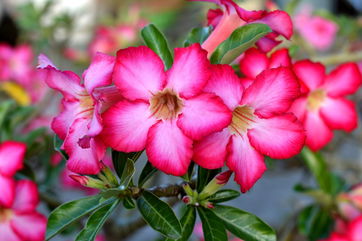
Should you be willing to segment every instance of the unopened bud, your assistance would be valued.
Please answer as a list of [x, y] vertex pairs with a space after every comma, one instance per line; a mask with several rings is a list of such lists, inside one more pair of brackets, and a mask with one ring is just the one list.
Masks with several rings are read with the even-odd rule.
[[200, 203], [202, 207], [203, 206], [205, 208], [210, 209], [214, 208], [214, 207], [213, 203], [210, 202], [206, 200], [205, 200]]
[[188, 183], [186, 183], [182, 185], [183, 188], [186, 194], [191, 197], [192, 196], [194, 195], [194, 192]]
[[215, 177], [217, 184], [221, 185], [225, 185], [229, 181], [231, 174], [232, 176], [232, 171], [230, 170], [224, 172], [219, 174]]
[[100, 160], [100, 165], [101, 171], [105, 176], [107, 181], [113, 186], [117, 186], [119, 185], [118, 181], [116, 177], [113, 173], [112, 170], [101, 161]]
[[228, 170], [217, 175], [212, 179], [202, 191], [199, 196], [200, 200], [206, 199], [207, 198], [215, 193], [221, 188], [225, 185], [226, 185], [231, 176], [232, 172], [231, 170]]
[[182, 199], [182, 201], [186, 204], [190, 204], [191, 202], [191, 198], [188, 196], [184, 196]]
[[73, 179], [75, 181], [86, 187], [94, 188], [99, 189], [103, 189], [107, 186], [102, 181], [91, 177], [79, 175], [69, 175], [69, 177]]
[[362, 215], [362, 184], [358, 184], [353, 187], [350, 191], [346, 193], [342, 193], [338, 195], [337, 200], [338, 209], [341, 216], [348, 220], [352, 220], [357, 217], [361, 215]]

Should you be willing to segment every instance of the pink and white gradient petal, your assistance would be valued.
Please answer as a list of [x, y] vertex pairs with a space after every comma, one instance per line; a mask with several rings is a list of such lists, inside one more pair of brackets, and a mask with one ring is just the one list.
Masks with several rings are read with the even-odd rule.
[[9, 208], [12, 206], [15, 194], [15, 181], [11, 178], [0, 175], [0, 185], [1, 189], [0, 202], [0, 206]]
[[13, 141], [4, 141], [4, 142], [0, 144], [0, 175], [3, 175], [8, 177], [12, 177], [19, 170], [23, 168], [23, 162], [26, 150], [26, 146], [24, 143]]
[[330, 129], [325, 123], [321, 116], [320, 116], [319, 112], [307, 112], [306, 115], [304, 122], [304, 127], [306, 131], [307, 138], [306, 139], [306, 145], [313, 151], [317, 151], [324, 147], [326, 145], [331, 141], [333, 137], [333, 133]]
[[199, 96], [182, 101], [184, 105], [181, 113], [177, 121], [177, 125], [183, 132], [185, 134], [194, 140], [199, 140], [204, 137], [216, 131], [220, 131], [230, 124], [232, 117], [232, 113], [229, 109], [222, 101], [219, 97], [213, 94], [209, 93], [204, 93]]
[[150, 127], [154, 125], [157, 121], [152, 115], [149, 109], [149, 104], [141, 101], [131, 102], [124, 100], [125, 101], [120, 101], [103, 114], [104, 128], [101, 134], [102, 139], [105, 144], [119, 151], [130, 152], [140, 151], [145, 149], [147, 137]]
[[269, 68], [273, 68], [282, 67], [280, 66], [288, 67], [292, 65], [292, 61], [290, 56], [289, 53], [288, 49], [280, 49], [276, 51], [270, 56]]
[[137, 47], [130, 47], [126, 49], [119, 50], [117, 53], [116, 63], [114, 67], [113, 78], [114, 83], [120, 90], [122, 96], [130, 100], [147, 100], [152, 97], [152, 95], [162, 89], [165, 83], [166, 77], [163, 63], [159, 56], [149, 48], [145, 46], [141, 46]]
[[362, 77], [357, 65], [354, 63], [347, 63], [340, 65], [334, 70], [326, 77], [325, 82], [323, 86], [327, 91], [328, 95], [334, 97], [339, 97], [347, 95], [354, 94], [362, 84]]
[[278, 68], [270, 69], [264, 71], [259, 75], [257, 77], [253, 84], [248, 87], [245, 91], [240, 105], [247, 105], [253, 108], [256, 114], [262, 117], [267, 118], [272, 116], [276, 114], [280, 114], [286, 112], [290, 107], [293, 101], [300, 95], [299, 88], [299, 84], [296, 79], [294, 74], [289, 68], [283, 67]]
[[12, 228], [15, 232], [22, 240], [37, 241], [42, 241], [45, 239], [45, 235], [47, 220], [44, 216], [36, 212], [32, 212], [30, 213], [19, 214], [15, 213], [13, 216], [10, 222], [11, 222], [11, 226]]
[[361, 234], [362, 226], [362, 216], [358, 217], [360, 218], [357, 218], [350, 223], [349, 226], [349, 231], [348, 236], [351, 241], [362, 241], [362, 232]]
[[307, 97], [300, 97], [294, 101], [292, 105], [288, 111], [289, 112], [293, 113], [298, 119], [299, 121], [303, 122], [305, 119], [306, 114], [307, 110]]
[[292, 21], [290, 17], [286, 12], [280, 10], [276, 10], [271, 12], [266, 13], [263, 17], [256, 21], [255, 22], [263, 23], [268, 25], [273, 31], [274, 32], [279, 34], [283, 36], [288, 39], [290, 39], [293, 33], [293, 25]]
[[255, 48], [250, 48], [252, 49], [249, 49], [245, 52], [243, 57], [240, 61], [240, 70], [246, 77], [254, 79], [258, 75], [263, 71], [268, 68], [269, 64], [269, 61], [265, 53]]
[[304, 146], [305, 138], [305, 132], [303, 126], [298, 122], [296, 117], [292, 114], [286, 114], [277, 116], [266, 119], [258, 119], [253, 126], [253, 128], [248, 131], [249, 140], [252, 146], [261, 153], [276, 159], [286, 159], [298, 154]]
[[190, 138], [185, 135], [177, 125], [175, 121], [161, 121], [151, 127], [149, 131], [147, 141], [146, 148], [146, 152], [150, 162], [154, 166], [158, 169], [168, 174], [176, 176], [181, 176], [185, 174], [191, 161], [193, 154], [193, 142]]
[[325, 68], [323, 64], [311, 62], [310, 60], [303, 60], [296, 62], [294, 65], [294, 71], [297, 76], [305, 85], [311, 91], [316, 89], [321, 86], [324, 82], [325, 76]]
[[210, 64], [207, 58], [207, 52], [201, 48], [200, 44], [197, 43], [185, 48], [176, 48], [173, 66], [167, 72], [167, 83], [166, 88], [172, 89], [179, 94], [182, 98], [188, 98], [192, 97], [201, 93], [203, 88], [206, 84], [210, 76]]
[[10, 225], [10, 223], [8, 222], [0, 222], [0, 232], [2, 240], [11, 241], [23, 241], [14, 231]]
[[206, 137], [199, 141], [195, 142], [194, 147], [194, 152], [193, 159], [196, 163], [204, 168], [211, 169], [221, 168], [223, 166], [227, 156], [227, 147], [230, 140], [231, 135], [229, 130], [226, 128], [219, 132], [214, 133]]
[[266, 166], [264, 162], [264, 157], [256, 150], [250, 144], [247, 136], [239, 136], [233, 135], [231, 141], [228, 146], [228, 150], [227, 165], [231, 170], [235, 172], [235, 180], [240, 186], [242, 192], [244, 193], [248, 191], [263, 174], [267, 170]]
[[331, 98], [327, 97], [324, 101], [322, 106], [320, 109], [320, 114], [327, 125], [332, 129], [340, 129], [349, 132], [357, 128], [358, 122], [358, 115], [356, 110], [356, 106], [354, 102], [343, 98]]
[[34, 211], [39, 203], [38, 192], [37, 185], [33, 182], [29, 180], [21, 180], [17, 182], [16, 187], [16, 195], [13, 203], [12, 208], [14, 211], [23, 213], [24, 212], [30, 212]]

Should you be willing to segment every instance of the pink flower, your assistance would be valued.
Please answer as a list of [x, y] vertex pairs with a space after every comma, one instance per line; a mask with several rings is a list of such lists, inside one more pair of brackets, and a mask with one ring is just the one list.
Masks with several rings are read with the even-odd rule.
[[295, 26], [298, 31], [303, 38], [311, 45], [315, 48], [319, 50], [327, 50], [334, 42], [337, 33], [339, 28], [337, 24], [332, 21], [319, 16], [312, 16], [309, 11], [304, 11], [296, 15], [294, 20]]
[[249, 23], [261, 23], [268, 24], [271, 28], [274, 31], [258, 41], [257, 45], [262, 51], [267, 52], [271, 50], [275, 46], [281, 42], [275, 39], [280, 35], [281, 35], [288, 39], [292, 36], [293, 30], [292, 22], [288, 14], [284, 11], [276, 10], [271, 12], [261, 11], [248, 11], [240, 7], [231, 0], [189, 0], [192, 1], [206, 1], [215, 3], [222, 7], [222, 11], [218, 10], [211, 10], [208, 14], [208, 24], [214, 26], [214, 30], [208, 38], [203, 44], [202, 47], [208, 51], [209, 55], [211, 55], [218, 45], [228, 38], [235, 29]]
[[23, 168], [23, 161], [25, 154], [26, 149], [26, 145], [22, 143], [13, 141], [6, 141], [0, 144], [0, 185], [1, 189], [0, 202], [0, 211], [2, 207], [11, 207], [14, 199], [15, 193], [14, 194], [15, 186], [15, 182], [13, 179], [13, 177], [17, 171]]
[[234, 113], [231, 124], [219, 132], [210, 135], [195, 143], [193, 160], [202, 167], [210, 169], [219, 168], [226, 164], [235, 174], [235, 181], [240, 184], [242, 193], [248, 191], [262, 175], [266, 169], [264, 161], [264, 155], [279, 159], [289, 158], [299, 153], [304, 145], [305, 136], [303, 128], [294, 115], [287, 112], [295, 98], [299, 97], [299, 84], [293, 73], [289, 68], [281, 67], [263, 71], [258, 75], [250, 86], [245, 89], [231, 67], [227, 65], [219, 65], [212, 70], [213, 74], [204, 90], [217, 94], [222, 98], [229, 109]]
[[346, 225], [346, 229], [342, 232], [332, 232], [330, 236], [326, 239], [320, 240], [321, 241], [361, 241], [362, 239], [362, 216], [359, 217], [350, 222]]
[[14, 241], [43, 241], [45, 237], [46, 224], [47, 220], [44, 216], [36, 211], [36, 208], [39, 203], [37, 187], [35, 183], [29, 180], [20, 180], [14, 185], [9, 186], [3, 183], [0, 183], [1, 190], [12, 189], [12, 192], [16, 194], [14, 199], [6, 199], [10, 205], [6, 206], [0, 205], [0, 228], [1, 240]]
[[67, 167], [71, 171], [82, 174], [97, 174], [100, 169], [99, 162], [104, 156], [106, 148], [98, 136], [103, 127], [101, 115], [110, 105], [119, 100], [119, 94], [117, 88], [111, 85], [111, 76], [114, 64], [114, 57], [99, 53], [94, 57], [90, 66], [83, 74], [84, 81], [82, 84], [79, 77], [74, 73], [70, 71], [60, 71], [54, 66], [46, 56], [42, 55], [39, 57], [40, 67], [46, 74], [46, 83], [52, 88], [62, 93], [63, 97], [62, 103], [63, 107], [63, 111], [56, 117], [52, 120], [52, 129], [64, 142], [62, 147], [69, 156]]
[[113, 79], [125, 100], [119, 102], [103, 114], [104, 126], [102, 136], [105, 143], [116, 150], [126, 152], [133, 152], [145, 149], [150, 162], [157, 168], [168, 174], [180, 176], [186, 173], [193, 154], [193, 141], [201, 138], [213, 132], [221, 130], [231, 122], [231, 113], [218, 97], [213, 94], [203, 92], [203, 88], [206, 84], [210, 76], [210, 64], [207, 59], [206, 53], [198, 43], [189, 47], [175, 49], [175, 57], [173, 67], [166, 71], [161, 59], [152, 50], [145, 46], [133, 47], [118, 51], [114, 72]]
[[353, 187], [350, 191], [346, 193], [342, 193], [337, 197], [337, 201], [339, 212], [343, 217], [344, 219], [348, 220], [352, 220], [362, 215], [362, 183]]
[[319, 63], [314, 63], [308, 60], [303, 60], [294, 64], [294, 70], [300, 81], [302, 86], [302, 96], [296, 100], [290, 110], [297, 116], [299, 120], [303, 122], [307, 134], [306, 145], [314, 151], [321, 149], [332, 140], [333, 134], [332, 130], [343, 130], [349, 132], [353, 130], [357, 127], [357, 116], [355, 103], [347, 99], [346, 96], [355, 93], [361, 84], [362, 80], [361, 75], [356, 64], [352, 63], [348, 63], [340, 65], [329, 74], [325, 74], [325, 67]]

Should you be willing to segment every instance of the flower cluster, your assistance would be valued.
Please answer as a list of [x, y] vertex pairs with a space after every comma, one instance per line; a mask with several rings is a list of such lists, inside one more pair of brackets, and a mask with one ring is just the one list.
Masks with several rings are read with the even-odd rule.
[[2, 240], [37, 241], [43, 241], [45, 236], [46, 219], [43, 215], [37, 212], [36, 209], [39, 203], [37, 187], [35, 183], [29, 180], [15, 180], [14, 177], [15, 173], [23, 167], [23, 160], [26, 148], [25, 144], [12, 141], [6, 141], [0, 144], [0, 187], [2, 191], [0, 198], [0, 231]]

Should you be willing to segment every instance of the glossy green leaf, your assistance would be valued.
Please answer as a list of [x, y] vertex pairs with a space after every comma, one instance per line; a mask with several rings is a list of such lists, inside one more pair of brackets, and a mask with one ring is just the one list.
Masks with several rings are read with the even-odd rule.
[[53, 210], [49, 216], [47, 226], [46, 236], [46, 240], [50, 239], [60, 232], [72, 223], [85, 215], [101, 207], [110, 203], [113, 199], [109, 199], [101, 203], [101, 195], [93, 196], [84, 198], [77, 200], [72, 201], [65, 203]]
[[142, 170], [142, 171], [139, 177], [138, 184], [139, 187], [142, 187], [153, 174], [157, 172], [157, 170], [148, 160], [147, 162]]
[[154, 229], [167, 237], [172, 239], [176, 239], [181, 238], [182, 230], [181, 225], [175, 214], [169, 205], [150, 192], [144, 191], [141, 196], [137, 200], [137, 206], [140, 212], [147, 223]]
[[184, 43], [184, 46], [187, 47], [194, 43], [198, 43], [202, 44], [208, 37], [212, 31], [212, 26], [207, 26], [209, 27], [200, 27], [192, 29], [190, 33], [188, 35]]
[[123, 206], [127, 209], [133, 209], [135, 208], [135, 204], [132, 198], [130, 197], [125, 197], [123, 200]]
[[227, 189], [223, 189], [225, 190], [220, 190], [218, 191], [213, 195], [208, 198], [209, 201], [213, 203], [219, 203], [224, 202], [235, 199], [236, 198], [240, 196], [240, 192], [239, 192], [235, 190]]
[[196, 211], [195, 207], [191, 206], [187, 206], [185, 212], [182, 217], [180, 221], [182, 228], [182, 237], [179, 239], [171, 239], [167, 238], [165, 241], [187, 241], [191, 235], [194, 229], [195, 224], [196, 220]]
[[112, 213], [115, 209], [119, 203], [119, 200], [115, 200], [114, 202], [107, 205], [95, 211], [89, 218], [83, 230], [77, 235], [76, 240], [77, 241], [94, 241], [98, 233], [104, 224], [107, 219]]
[[64, 150], [60, 149], [63, 143], [63, 139], [62, 141], [57, 135], [54, 135], [53, 143], [54, 147], [54, 150], [60, 153], [65, 160], [68, 160], [69, 158], [69, 157]]
[[135, 173], [135, 168], [133, 160], [128, 158], [125, 163], [125, 166], [123, 170], [122, 176], [120, 178], [120, 186], [128, 187], [128, 186], [132, 179]]
[[228, 206], [217, 205], [211, 210], [215, 215], [222, 220], [226, 228], [232, 233], [239, 238], [250, 241], [276, 241], [276, 235], [274, 230], [268, 225], [260, 219], [254, 215], [236, 208]]
[[224, 224], [223, 224], [222, 220], [217, 217], [213, 212], [208, 209], [201, 207], [197, 209], [202, 223], [203, 232], [205, 241], [227, 241], [228, 239]]
[[206, 169], [199, 166], [198, 169], [197, 182], [196, 187], [197, 185], [197, 192], [200, 193], [203, 189], [217, 174], [221, 172], [221, 168], [217, 169]]
[[9, 111], [15, 104], [14, 101], [10, 100], [6, 101], [3, 101], [0, 105], [0, 128], [2, 128], [3, 123], [5, 119], [6, 118]]
[[153, 50], [163, 61], [165, 65], [166, 69], [168, 69], [172, 66], [173, 60], [173, 58], [167, 41], [165, 37], [153, 24], [149, 24], [141, 30], [141, 35], [143, 39], [147, 46]]
[[248, 24], [238, 28], [230, 35], [230, 37], [220, 44], [216, 49], [212, 55], [210, 59], [211, 63], [216, 64], [229, 64], [238, 57], [246, 50], [256, 43], [255, 42], [266, 35], [272, 31], [268, 25], [264, 24], [256, 23], [251, 23], [253, 24]]
[[120, 152], [113, 150], [112, 153], [112, 159], [113, 165], [115, 169], [118, 176], [119, 177], [121, 178], [122, 176], [127, 163], [127, 159], [132, 159], [135, 163], [141, 155], [143, 153], [141, 152], [132, 152], [128, 153]]

